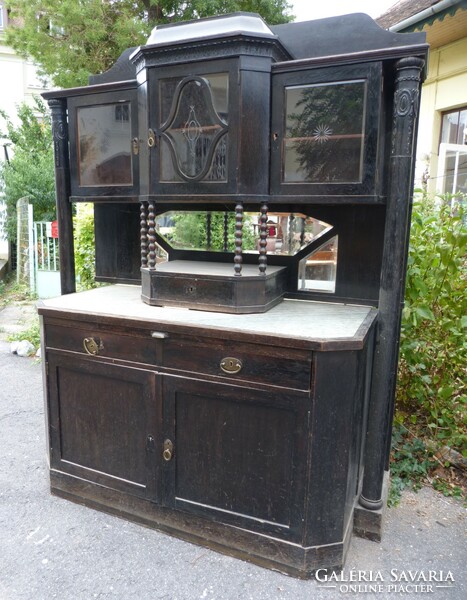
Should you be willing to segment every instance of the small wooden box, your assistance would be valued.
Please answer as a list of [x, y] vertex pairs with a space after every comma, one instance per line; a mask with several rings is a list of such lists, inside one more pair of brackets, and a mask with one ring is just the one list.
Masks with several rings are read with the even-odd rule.
[[281, 301], [285, 290], [286, 282], [286, 267], [270, 266], [264, 276], [260, 274], [257, 265], [243, 265], [241, 276], [235, 276], [233, 264], [178, 260], [164, 263], [153, 270], [145, 268], [141, 269], [142, 277], [142, 300], [148, 304], [185, 307], [220, 312], [237, 313], [235, 314], [265, 312]]

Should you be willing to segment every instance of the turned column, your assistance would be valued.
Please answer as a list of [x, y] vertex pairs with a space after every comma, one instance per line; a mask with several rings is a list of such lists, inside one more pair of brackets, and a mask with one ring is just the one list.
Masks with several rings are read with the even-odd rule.
[[148, 212], [147, 223], [148, 227], [147, 238], [148, 247], [147, 258], [147, 265], [150, 270], [154, 270], [156, 267], [156, 241], [155, 218], [155, 205], [152, 199], [148, 204]]
[[240, 203], [238, 203], [235, 208], [235, 244], [234, 267], [234, 272], [235, 276], [241, 276], [243, 258], [242, 257], [243, 235], [242, 228], [243, 230], [243, 205]]
[[268, 205], [265, 203], [263, 203], [260, 209], [260, 225], [259, 230], [260, 230], [259, 253], [259, 268], [260, 274], [264, 275], [266, 271], [267, 267], [267, 223]]
[[47, 100], [51, 111], [55, 169], [56, 206], [59, 235], [60, 274], [61, 294], [68, 294], [76, 291], [75, 278], [75, 268], [73, 234], [72, 205], [70, 201], [71, 192], [69, 156], [68, 147], [69, 143], [66, 99], [51, 98]]
[[390, 156], [386, 216], [379, 301], [379, 312], [366, 440], [363, 484], [360, 500], [361, 505], [371, 510], [378, 510], [383, 505], [382, 488], [387, 458], [387, 439], [390, 434], [393, 414], [395, 385], [397, 370], [401, 311], [403, 306], [410, 209], [413, 186], [413, 156], [424, 60], [412, 56], [400, 60], [396, 64], [396, 71]]
[[140, 237], [141, 259], [141, 268], [147, 268], [148, 264], [148, 225], [147, 204], [144, 202], [140, 202]]

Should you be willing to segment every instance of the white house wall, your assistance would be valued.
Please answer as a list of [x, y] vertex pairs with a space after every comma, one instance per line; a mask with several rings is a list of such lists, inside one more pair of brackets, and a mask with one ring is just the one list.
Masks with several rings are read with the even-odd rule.
[[439, 48], [430, 51], [428, 76], [423, 86], [417, 147], [417, 164], [416, 181], [420, 183], [424, 171], [428, 168], [428, 189], [429, 193], [435, 193], [437, 188], [437, 180], [438, 158], [442, 113], [454, 109], [467, 106], [467, 37]]

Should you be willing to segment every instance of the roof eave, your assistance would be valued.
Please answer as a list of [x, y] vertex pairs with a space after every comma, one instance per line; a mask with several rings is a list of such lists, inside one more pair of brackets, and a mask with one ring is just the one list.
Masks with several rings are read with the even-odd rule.
[[431, 26], [436, 20], [443, 21], [447, 15], [454, 16], [458, 10], [467, 10], [467, 0], [442, 0], [440, 2], [393, 25], [388, 28], [388, 31], [404, 33], [422, 30], [424, 26]]

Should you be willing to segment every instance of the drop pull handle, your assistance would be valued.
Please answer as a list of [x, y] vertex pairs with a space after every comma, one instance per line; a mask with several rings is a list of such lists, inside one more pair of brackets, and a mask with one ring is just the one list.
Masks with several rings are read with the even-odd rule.
[[148, 132], [148, 139], [147, 141], [149, 148], [153, 148], [156, 144], [156, 135], [154, 131], [155, 130], [149, 129]]
[[168, 462], [172, 459], [173, 455], [173, 443], [170, 439], [166, 439], [164, 442], [163, 447], [163, 459], [167, 462]]
[[100, 349], [103, 349], [103, 345], [102, 342], [98, 343], [95, 338], [91, 337], [87, 337], [83, 339], [83, 347], [86, 353], [93, 356], [97, 355]]

